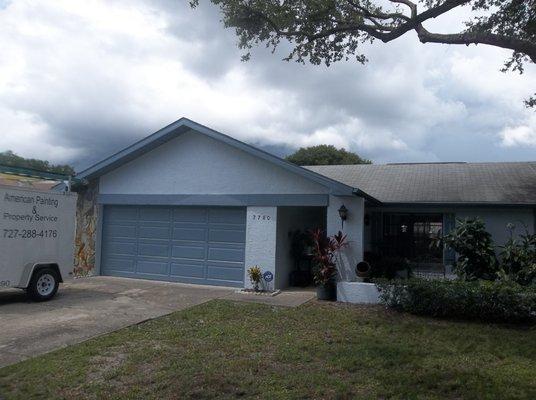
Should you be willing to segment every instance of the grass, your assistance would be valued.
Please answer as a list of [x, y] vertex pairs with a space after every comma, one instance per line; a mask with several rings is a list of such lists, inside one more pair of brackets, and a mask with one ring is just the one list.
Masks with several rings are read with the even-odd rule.
[[517, 328], [495, 325], [434, 320], [390, 312], [379, 307], [362, 307], [313, 302], [295, 309], [290, 309], [218, 300], [135, 326], [11, 366], [0, 370], [0, 398], [13, 399], [120, 399], [175, 399], [252, 398], [275, 399], [353, 399], [357, 398], [440, 399], [536, 399], [536, 327]]

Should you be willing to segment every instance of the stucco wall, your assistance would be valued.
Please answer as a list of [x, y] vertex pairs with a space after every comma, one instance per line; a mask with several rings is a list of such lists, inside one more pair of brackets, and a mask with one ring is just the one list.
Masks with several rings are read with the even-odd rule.
[[251, 266], [259, 266], [263, 273], [270, 271], [274, 276], [274, 281], [267, 283], [264, 287], [270, 290], [274, 289], [276, 269], [276, 244], [277, 222], [277, 207], [247, 207], [246, 237], [245, 260], [245, 276], [244, 281], [246, 289], [252, 287], [247, 271]]
[[277, 231], [275, 288], [280, 289], [288, 287], [290, 274], [295, 268], [295, 261], [292, 257], [291, 252], [291, 238], [288, 233], [299, 229], [304, 232], [317, 228], [325, 229], [326, 220], [325, 209], [320, 207], [279, 207], [277, 217]]
[[189, 132], [181, 135], [171, 141], [101, 177], [100, 181], [100, 193], [107, 194], [324, 194], [328, 192], [327, 188], [233, 147], [202, 135]]
[[[364, 213], [364, 199], [356, 196], [351, 197], [345, 196], [330, 196], [329, 203], [327, 210], [327, 231], [328, 235], [332, 235], [342, 230], [346, 234], [349, 245], [346, 249], [341, 252], [340, 261], [338, 266], [339, 276], [339, 280], [348, 281], [356, 280], [355, 267], [357, 263], [363, 260]], [[338, 210], [343, 203], [348, 210], [348, 218], [344, 223], [344, 227], [341, 226], [341, 221]]]
[[524, 226], [527, 226], [530, 232], [534, 232], [534, 214], [532, 209], [511, 209], [505, 208], [503, 209], [477, 209], [479, 210], [463, 209], [455, 212], [456, 218], [473, 218], [476, 216], [482, 218], [486, 225], [487, 231], [492, 234], [494, 240], [496, 245], [503, 245], [509, 238], [510, 233], [506, 227], [508, 223], [512, 223], [516, 225], [517, 233], [524, 233]]

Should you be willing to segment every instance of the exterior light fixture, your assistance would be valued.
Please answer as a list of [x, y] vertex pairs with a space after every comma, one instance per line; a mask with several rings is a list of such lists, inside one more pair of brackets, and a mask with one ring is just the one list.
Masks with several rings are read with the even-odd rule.
[[344, 226], [344, 221], [347, 220], [348, 216], [348, 209], [344, 206], [346, 205], [341, 205], [341, 206], [338, 210], [339, 215], [341, 220], [341, 225], [343, 229]]

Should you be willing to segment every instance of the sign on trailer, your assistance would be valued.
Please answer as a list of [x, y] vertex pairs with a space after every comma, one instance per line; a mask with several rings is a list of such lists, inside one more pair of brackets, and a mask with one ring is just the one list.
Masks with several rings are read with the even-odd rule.
[[37, 300], [46, 300], [55, 294], [59, 283], [72, 276], [75, 227], [76, 193], [41, 191], [5, 186], [0, 186], [0, 288], [17, 288], [28, 289], [28, 293]]

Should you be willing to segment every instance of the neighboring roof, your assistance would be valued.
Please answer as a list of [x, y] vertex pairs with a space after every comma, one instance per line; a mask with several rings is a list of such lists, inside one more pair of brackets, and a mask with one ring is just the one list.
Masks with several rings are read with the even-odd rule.
[[240, 141], [185, 118], [182, 118], [177, 121], [169, 125], [149, 136], [77, 174], [76, 178], [89, 180], [103, 175], [127, 163], [186, 132], [193, 131], [207, 136], [241, 150], [297, 174], [301, 176], [330, 188], [333, 194], [358, 194], [372, 201], [376, 200], [359, 190], [360, 188], [347, 185], [298, 166], [257, 148]]
[[5, 174], [0, 172], [0, 185], [9, 186], [13, 186], [27, 188], [33, 188], [39, 190], [51, 190], [58, 183], [55, 181], [47, 180], [43, 180], [27, 177], [23, 177], [10, 174]]
[[536, 162], [503, 162], [499, 163], [428, 163], [372, 165], [309, 166], [305, 168], [351, 186], [358, 187], [384, 203], [436, 203], [473, 204], [536, 205]]
[[0, 173], [7, 175], [12, 175], [22, 177], [26, 177], [33, 178], [41, 180], [62, 181], [70, 179], [68, 175], [60, 174], [47, 171], [40, 170], [29, 168], [12, 166], [8, 165], [0, 164]]

